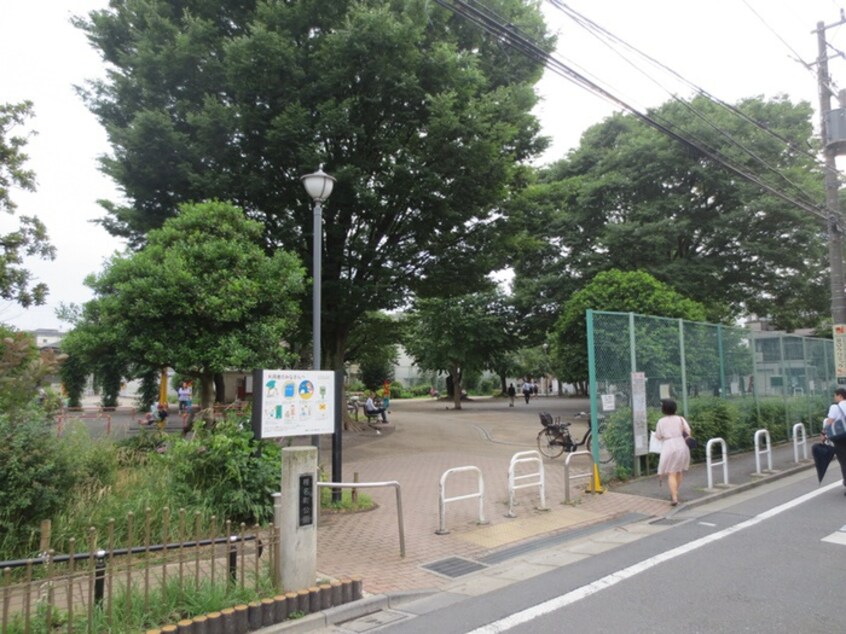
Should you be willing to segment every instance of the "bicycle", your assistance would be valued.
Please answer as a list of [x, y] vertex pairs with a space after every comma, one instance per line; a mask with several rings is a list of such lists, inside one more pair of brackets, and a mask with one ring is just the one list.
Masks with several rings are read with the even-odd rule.
[[[548, 412], [539, 412], [540, 421], [544, 428], [539, 433], [537, 437], [537, 443], [540, 453], [546, 457], [552, 459], [556, 458], [566, 452], [574, 452], [583, 447], [588, 451], [592, 450], [592, 431], [589, 425], [581, 440], [574, 439], [570, 432], [570, 422], [561, 422], [560, 417], [553, 418]], [[599, 455], [599, 462], [605, 464], [611, 461], [612, 457], [601, 438], [601, 420], [600, 422]], [[576, 417], [585, 416], [583, 412]]]

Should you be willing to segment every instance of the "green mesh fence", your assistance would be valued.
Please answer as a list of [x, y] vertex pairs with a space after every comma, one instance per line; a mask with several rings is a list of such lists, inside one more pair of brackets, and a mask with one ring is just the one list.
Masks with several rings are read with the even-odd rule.
[[608, 445], [616, 445], [615, 460], [625, 465], [625, 455], [646, 455], [646, 449], [632, 431], [632, 373], [644, 373], [648, 425], [651, 430], [660, 414], [661, 398], [674, 398], [679, 406], [679, 411], [695, 424], [696, 435], [704, 439], [718, 436], [725, 439], [731, 450], [743, 450], [753, 445], [755, 429], [768, 428], [774, 442], [791, 438], [794, 424], [803, 422], [810, 436], [819, 431], [836, 383], [833, 348], [833, 341], [829, 340], [659, 317], [588, 310], [587, 322], [590, 392], [593, 414], [607, 419]]

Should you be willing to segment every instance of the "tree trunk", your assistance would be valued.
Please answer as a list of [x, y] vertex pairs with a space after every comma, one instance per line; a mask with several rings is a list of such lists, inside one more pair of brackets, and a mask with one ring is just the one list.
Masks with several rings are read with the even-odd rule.
[[453, 395], [454, 409], [458, 410], [462, 409], [461, 404], [461, 398], [462, 386], [460, 370], [456, 365], [451, 367], [450, 374], [453, 378], [452, 382], [453, 388]]
[[215, 402], [222, 403], [226, 403], [225, 390], [225, 384], [224, 379], [222, 373], [215, 373], [213, 379], [214, 382]]
[[209, 410], [213, 407], [214, 401], [214, 375], [209, 373], [200, 374], [200, 381], [201, 385], [200, 394], [200, 405], [202, 410]]
[[500, 373], [499, 376], [501, 383], [501, 394], [503, 395], [507, 395], [506, 377], [504, 373]]

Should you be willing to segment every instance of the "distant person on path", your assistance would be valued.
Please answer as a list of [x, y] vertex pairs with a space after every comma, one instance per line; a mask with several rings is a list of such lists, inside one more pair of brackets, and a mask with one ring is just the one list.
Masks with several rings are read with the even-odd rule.
[[167, 403], [163, 403], [159, 402], [156, 407], [156, 416], [157, 422], [159, 429], [164, 429], [167, 423], [167, 419], [169, 415]]
[[655, 433], [657, 438], [663, 442], [661, 450], [658, 468], [659, 479], [667, 475], [671, 498], [671, 504], [675, 507], [678, 503], [678, 493], [683, 480], [684, 472], [689, 469], [690, 461], [690, 451], [685, 440], [684, 434], [691, 435], [691, 430], [687, 422], [683, 417], [676, 415], [677, 405], [673, 399], [665, 399], [661, 401], [663, 417], [657, 421]]
[[375, 392], [371, 391], [365, 403], [364, 409], [367, 414], [377, 414], [381, 415], [383, 425], [388, 423], [384, 407], [377, 407], [374, 400], [375, 396]]
[[522, 384], [522, 392], [525, 399], [526, 404], [529, 403], [532, 392], [532, 386], [530, 382], [527, 381]]
[[382, 393], [382, 405], [385, 410], [389, 411], [390, 404], [391, 388], [391, 382], [386, 379], [383, 384]]
[[180, 414], [190, 413], [192, 402], [192, 388], [190, 383], [186, 381], [183, 381], [177, 391], [179, 411]]
[[514, 405], [516, 394], [516, 390], [513, 381], [507, 389], [507, 393], [509, 398], [509, 407], [514, 407]]
[[[825, 442], [825, 426], [829, 426], [837, 420], [846, 420], [846, 404], [842, 404], [846, 397], [846, 388], [839, 387], [834, 390], [834, 402], [830, 407], [824, 422], [824, 428], [821, 433]], [[835, 455], [840, 465], [843, 483], [846, 487], [846, 439], [832, 440], [831, 442], [834, 447]]]

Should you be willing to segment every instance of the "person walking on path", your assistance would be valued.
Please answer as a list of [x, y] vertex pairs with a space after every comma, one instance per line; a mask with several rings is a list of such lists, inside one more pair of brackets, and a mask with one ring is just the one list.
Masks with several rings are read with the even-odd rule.
[[183, 381], [177, 391], [178, 398], [179, 412], [181, 414], [189, 413], [191, 411], [192, 399], [192, 389], [190, 383], [186, 381]]
[[671, 504], [675, 507], [678, 503], [678, 493], [685, 473], [690, 467], [690, 451], [685, 439], [685, 435], [691, 435], [691, 431], [687, 422], [683, 417], [676, 415], [677, 407], [676, 402], [671, 399], [665, 399], [661, 401], [663, 417], [658, 420], [655, 432], [657, 439], [663, 442], [661, 450], [658, 468], [659, 481], [666, 474], [671, 497]]
[[507, 393], [509, 398], [509, 407], [514, 407], [514, 405], [516, 394], [516, 390], [514, 385], [512, 381], [507, 389]]
[[532, 391], [532, 385], [529, 381], [525, 381], [522, 386], [522, 392], [525, 399], [526, 404], [529, 404]]
[[[821, 433], [824, 442], [826, 440], [825, 431], [825, 427], [831, 425], [837, 420], [842, 420], [846, 421], [846, 407], [843, 403], [846, 398], [846, 388], [839, 387], [834, 390], [834, 402], [830, 407], [824, 422], [824, 426]], [[846, 439], [831, 440], [835, 455], [840, 465], [842, 478], [844, 486], [846, 486]]]

